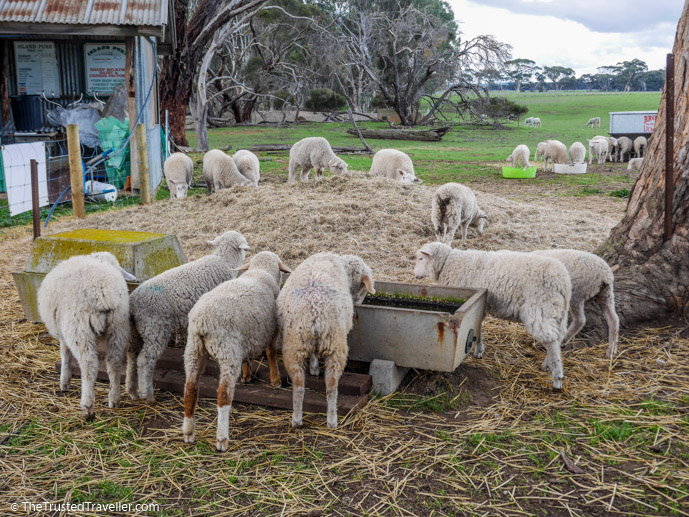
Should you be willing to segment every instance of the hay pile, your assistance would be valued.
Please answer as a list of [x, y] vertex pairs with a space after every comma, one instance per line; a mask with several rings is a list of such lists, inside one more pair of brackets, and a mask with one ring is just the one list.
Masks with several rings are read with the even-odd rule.
[[[272, 250], [293, 267], [311, 254], [322, 251], [357, 253], [370, 263], [378, 279], [410, 281], [413, 254], [424, 243], [435, 239], [430, 221], [430, 206], [435, 187], [402, 185], [380, 178], [329, 178], [321, 181], [302, 184], [266, 183], [255, 189], [234, 188], [221, 191], [211, 196], [199, 195], [179, 201], [161, 201], [147, 207], [142, 206], [95, 215], [83, 221], [71, 220], [52, 224], [50, 231], [55, 232], [84, 227], [135, 230], [176, 234], [189, 259], [197, 258], [210, 251], [206, 241], [225, 231], [232, 229], [242, 232], [255, 250]], [[465, 246], [480, 249], [510, 249], [522, 251], [558, 247], [572, 247], [592, 251], [605, 240], [610, 230], [621, 218], [623, 204], [611, 202], [594, 209], [580, 199], [547, 199], [527, 204], [477, 192], [478, 202], [491, 218], [485, 233], [481, 238], [470, 238]], [[462, 247], [461, 241], [456, 240], [454, 246]]]

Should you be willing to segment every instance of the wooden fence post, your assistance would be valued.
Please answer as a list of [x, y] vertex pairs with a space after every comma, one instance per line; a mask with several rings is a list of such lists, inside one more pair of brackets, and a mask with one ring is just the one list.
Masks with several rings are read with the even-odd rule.
[[38, 172], [38, 165], [36, 160], [32, 159], [30, 161], [31, 182], [32, 200], [32, 209], [33, 231], [33, 240], [40, 236], [40, 204], [39, 195]]
[[83, 169], [80, 146], [78, 125], [73, 124], [67, 124], [67, 130], [68, 150], [70, 171], [71, 189], [73, 212], [74, 216], [78, 218], [85, 218], [84, 192], [83, 177]]
[[138, 162], [140, 193], [142, 204], [147, 205], [152, 204], [149, 173], [147, 148], [146, 131], [145, 124], [138, 124], [136, 128], [136, 143]]

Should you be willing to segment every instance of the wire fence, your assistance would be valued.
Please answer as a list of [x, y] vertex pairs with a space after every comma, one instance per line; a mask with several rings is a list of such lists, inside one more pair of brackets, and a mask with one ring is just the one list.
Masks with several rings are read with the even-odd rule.
[[[0, 228], [28, 224], [32, 222], [32, 191], [30, 165], [32, 159], [38, 163], [38, 190], [41, 221], [44, 225], [50, 214], [51, 219], [64, 215], [72, 215], [71, 180], [67, 139], [63, 133], [41, 134], [41, 141], [19, 141], [19, 137], [12, 143], [4, 143], [0, 149]], [[102, 138], [100, 148], [92, 148], [81, 144], [81, 167], [86, 213], [133, 205], [140, 202], [139, 196], [132, 193], [130, 182], [130, 154], [128, 149], [91, 168], [88, 163], [96, 161], [106, 153], [116, 150], [115, 143], [125, 141], [129, 131], [115, 126], [108, 138]]]

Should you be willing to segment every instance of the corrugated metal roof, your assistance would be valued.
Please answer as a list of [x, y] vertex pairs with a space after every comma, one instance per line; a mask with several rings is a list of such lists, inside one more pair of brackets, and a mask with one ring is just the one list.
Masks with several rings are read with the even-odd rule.
[[7, 0], [0, 0], [0, 22], [38, 23], [84, 25], [118, 25], [149, 26], [158, 27], [167, 25], [167, 18], [168, 0]]

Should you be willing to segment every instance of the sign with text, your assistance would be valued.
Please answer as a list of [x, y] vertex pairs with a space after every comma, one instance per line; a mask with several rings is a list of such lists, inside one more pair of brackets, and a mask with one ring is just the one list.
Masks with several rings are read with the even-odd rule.
[[60, 96], [58, 76], [58, 68], [54, 42], [48, 41], [15, 41], [14, 43], [17, 83], [17, 93], [21, 95], [40, 95], [44, 92], [47, 97], [55, 97]]
[[111, 95], [115, 87], [125, 81], [126, 49], [125, 44], [105, 43], [86, 43], [84, 47], [86, 82], [86, 88], [87, 94], [92, 95], [95, 93], [103, 95]]
[[644, 132], [653, 132], [655, 125], [657, 115], [645, 115], [644, 118]]

